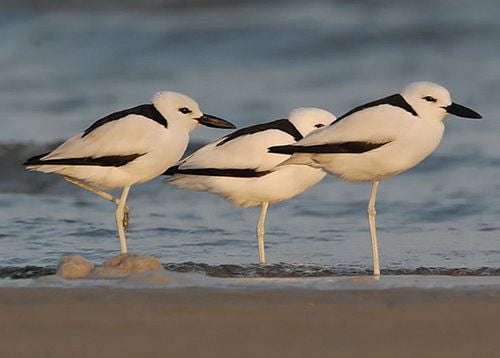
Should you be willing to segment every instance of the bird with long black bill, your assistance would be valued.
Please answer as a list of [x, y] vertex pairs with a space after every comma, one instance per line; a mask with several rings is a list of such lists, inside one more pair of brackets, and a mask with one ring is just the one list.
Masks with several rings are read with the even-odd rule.
[[330, 125], [312, 133], [296, 143], [287, 145], [270, 147], [269, 152], [293, 155], [289, 159], [283, 162], [282, 166], [300, 164], [322, 169], [342, 179], [353, 182], [372, 181], [372, 187], [368, 207], [368, 215], [373, 255], [373, 270], [375, 277], [380, 275], [377, 237], [375, 219], [375, 205], [377, 189], [380, 181], [391, 177], [412, 168], [432, 153], [440, 142], [444, 132], [443, 120], [448, 113], [461, 117], [478, 119], [482, 116], [469, 108], [452, 102], [448, 89], [431, 82], [416, 82], [410, 84], [399, 93], [356, 107], [340, 117]]
[[[115, 220], [120, 240], [121, 252], [127, 253], [125, 233], [128, 227], [129, 211], [126, 202], [131, 186], [148, 181], [160, 175], [179, 160], [185, 151], [189, 140], [189, 132], [201, 125], [219, 128], [236, 128], [230, 122], [211, 115], [204, 114], [192, 98], [176, 92], [158, 92], [153, 98], [151, 104], [146, 104], [113, 113], [98, 120], [83, 132], [70, 138], [51, 152], [30, 157], [24, 164], [28, 170], [60, 174], [68, 181], [92, 192], [116, 204]], [[104, 190], [123, 188], [120, 198], [116, 198]]]

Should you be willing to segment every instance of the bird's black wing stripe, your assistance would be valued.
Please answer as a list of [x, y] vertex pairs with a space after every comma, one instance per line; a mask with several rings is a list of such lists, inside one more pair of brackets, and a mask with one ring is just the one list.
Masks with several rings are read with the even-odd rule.
[[134, 114], [143, 116], [151, 119], [167, 128], [168, 126], [167, 120], [163, 117], [161, 113], [155, 108], [153, 104], [144, 104], [128, 109], [116, 112], [108, 115], [100, 119], [87, 128], [82, 135], [82, 138], [86, 136], [94, 130], [99, 127], [103, 125], [112, 121], [118, 120], [128, 115]]
[[387, 142], [375, 143], [356, 141], [351, 142], [336, 143], [306, 146], [300, 146], [290, 145], [270, 147], [268, 152], [285, 154], [302, 153], [327, 153], [331, 154], [336, 153], [357, 153], [355, 154], [364, 153], [376, 149], [390, 143], [390, 141]]
[[223, 177], [233, 177], [244, 178], [261, 177], [266, 175], [270, 173], [270, 171], [257, 171], [254, 169], [234, 169], [229, 168], [225, 169], [213, 168], [201, 168], [179, 169], [177, 165], [166, 170], [162, 175], [186, 174], [187, 175], [212, 176]]
[[31, 158], [26, 161], [23, 165], [62, 165], [85, 166], [94, 166], [115, 167], [119, 167], [123, 166], [136, 159], [144, 155], [145, 153], [141, 154], [119, 155], [96, 157], [65, 158], [58, 159], [54, 159], [40, 160], [45, 155], [39, 155]]
[[368, 108], [386, 104], [402, 108], [410, 113], [415, 116], [419, 116], [416, 112], [400, 94], [396, 94], [356, 107], [350, 111], [339, 117], [337, 120], [329, 125], [333, 125], [338, 122], [344, 118], [349, 116], [354, 113]]
[[303, 138], [302, 134], [298, 131], [296, 127], [287, 119], [281, 119], [270, 122], [261, 124], [259, 124], [240, 129], [232, 133], [225, 137], [222, 141], [217, 144], [218, 147], [238, 137], [243, 136], [274, 129], [283, 131], [287, 133], [293, 137], [297, 141]]

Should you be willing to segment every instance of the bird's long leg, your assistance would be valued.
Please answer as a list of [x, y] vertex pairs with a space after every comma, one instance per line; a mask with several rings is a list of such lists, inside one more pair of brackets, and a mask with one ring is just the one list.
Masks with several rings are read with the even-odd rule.
[[373, 257], [373, 268], [374, 276], [378, 277], [380, 274], [379, 261], [378, 248], [376, 228], [376, 224], [375, 220], [376, 214], [375, 206], [377, 190], [379, 182], [378, 180], [374, 180], [372, 186], [370, 198], [368, 206], [368, 217], [371, 236]]
[[[120, 199], [114, 197], [110, 194], [106, 192], [100, 190], [92, 186], [72, 177], [64, 176], [64, 179], [69, 182], [90, 191], [103, 198], [112, 202], [118, 206], [120, 203]], [[129, 226], [129, 209], [125, 204], [124, 208], [123, 225], [125, 231], [127, 231]]]
[[121, 197], [117, 208], [115, 214], [116, 219], [116, 223], [119, 235], [121, 250], [122, 254], [127, 253], [127, 249], [125, 235], [123, 222], [125, 213], [126, 201], [131, 186], [127, 186], [123, 188]]
[[264, 231], [265, 220], [269, 203], [270, 202], [263, 202], [261, 207], [261, 211], [258, 223], [256, 230], [258, 244], [259, 256], [259, 260], [261, 264], [265, 264], [266, 262], [265, 256], [264, 239], [264, 235], [265, 229]]

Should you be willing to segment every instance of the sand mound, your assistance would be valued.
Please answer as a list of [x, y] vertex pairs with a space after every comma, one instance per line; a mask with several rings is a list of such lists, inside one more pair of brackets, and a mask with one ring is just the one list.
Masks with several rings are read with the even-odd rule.
[[114, 278], [136, 277], [148, 273], [157, 273], [153, 276], [157, 278], [166, 272], [163, 268], [161, 264], [156, 258], [148, 256], [143, 256], [131, 253], [127, 253], [118, 255], [107, 260], [101, 265], [97, 265], [92, 263], [87, 259], [80, 255], [66, 256], [60, 259], [57, 271], [57, 276], [67, 279], [83, 279]]

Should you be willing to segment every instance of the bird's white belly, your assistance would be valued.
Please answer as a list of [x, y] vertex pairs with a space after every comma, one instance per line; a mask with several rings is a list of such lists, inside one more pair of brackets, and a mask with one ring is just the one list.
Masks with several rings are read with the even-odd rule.
[[319, 169], [303, 166], [288, 166], [287, 168], [281, 167], [275, 171], [265, 176], [251, 180], [247, 182], [234, 180], [231, 184], [234, 190], [228, 190], [223, 188], [219, 188], [219, 194], [223, 196], [234, 204], [240, 206], [248, 207], [260, 205], [263, 202], [268, 202], [274, 204], [291, 198], [303, 192], [320, 181], [326, 176], [326, 172]]
[[306, 166], [292, 165], [284, 167], [280, 167], [275, 171], [262, 177], [252, 178], [222, 177], [210, 176], [176, 175], [169, 180], [179, 187], [201, 191], [207, 191], [221, 196], [235, 205], [245, 207], [251, 207], [258, 206], [265, 202], [275, 203], [287, 200], [301, 193], [316, 184], [324, 178], [327, 173], [322, 170]]

